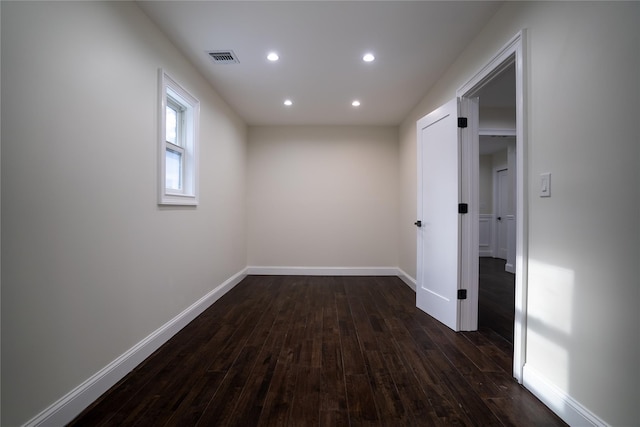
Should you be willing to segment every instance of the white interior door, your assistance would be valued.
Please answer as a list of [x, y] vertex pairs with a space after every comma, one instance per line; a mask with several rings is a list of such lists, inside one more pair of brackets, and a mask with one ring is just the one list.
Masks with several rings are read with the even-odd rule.
[[496, 241], [496, 257], [507, 260], [508, 252], [508, 204], [509, 178], [508, 169], [503, 169], [496, 172]]
[[458, 115], [458, 100], [454, 99], [421, 119], [417, 122], [418, 186], [418, 247], [416, 299], [417, 307], [454, 330], [459, 330], [458, 301], [457, 296], [459, 276], [459, 216], [458, 212], [459, 194], [459, 164]]

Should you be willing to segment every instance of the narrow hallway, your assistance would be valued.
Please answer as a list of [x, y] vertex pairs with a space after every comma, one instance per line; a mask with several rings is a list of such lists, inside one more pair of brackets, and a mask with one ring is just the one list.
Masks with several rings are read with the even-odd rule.
[[505, 271], [505, 260], [497, 258], [481, 257], [479, 260], [479, 314], [478, 321], [479, 331], [491, 330], [506, 340], [513, 346], [513, 339], [515, 288], [515, 275]]

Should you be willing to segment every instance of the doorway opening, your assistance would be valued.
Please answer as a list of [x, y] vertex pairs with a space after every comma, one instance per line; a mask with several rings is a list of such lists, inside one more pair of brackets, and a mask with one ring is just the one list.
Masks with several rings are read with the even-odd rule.
[[[507, 150], [505, 166], [511, 181], [503, 186], [512, 186], [516, 192], [511, 198], [513, 212], [511, 249], [507, 251], [505, 269], [509, 264], [515, 273], [513, 320], [513, 376], [522, 383], [526, 341], [526, 279], [527, 257], [526, 231], [527, 227], [525, 167], [524, 112], [524, 67], [523, 62], [524, 30], [513, 38], [491, 61], [456, 92], [456, 97], [417, 121], [418, 190], [417, 194], [418, 220], [414, 223], [418, 227], [417, 240], [416, 306], [455, 331], [474, 331], [478, 329], [480, 205], [479, 184], [480, 170], [480, 95], [493, 84], [498, 84], [505, 70], [513, 69], [515, 76], [515, 131], [511, 129], [510, 133], [516, 141]], [[494, 134], [501, 130], [488, 128]]]
[[[468, 117], [470, 127], [472, 131], [463, 133], [461, 145], [461, 197], [465, 197], [474, 208], [469, 210], [474, 214], [461, 222], [461, 238], [468, 241], [461, 253], [461, 274], [470, 289], [470, 294], [477, 297], [480, 291], [479, 268], [480, 244], [480, 189], [478, 184], [480, 177], [480, 135], [515, 136], [515, 141], [511, 149], [507, 148], [507, 167], [510, 171], [514, 190], [512, 231], [513, 237], [512, 248], [508, 253], [505, 268], [510, 265], [515, 275], [513, 289], [513, 376], [522, 383], [525, 358], [527, 312], [526, 308], [527, 246], [526, 242], [527, 216], [525, 207], [526, 189], [525, 151], [526, 151], [524, 113], [524, 60], [525, 32], [521, 31], [474, 76], [456, 92], [461, 105], [460, 115]], [[514, 114], [515, 123], [506, 127], [489, 108], [485, 108], [482, 114], [483, 103], [488, 104], [492, 96], [505, 95], [500, 91], [491, 91], [492, 86], [499, 86], [507, 76], [512, 76], [508, 84], [511, 93], [515, 92], [515, 99], [509, 107]], [[478, 326], [478, 298], [462, 306], [461, 315], [463, 322], [472, 328]], [[514, 258], [509, 263], [509, 253]]]
[[515, 315], [515, 204], [517, 187], [515, 170], [516, 130], [516, 102], [515, 63], [512, 63], [481, 89], [477, 95], [479, 108], [479, 148], [478, 152], [479, 178], [477, 182], [477, 188], [479, 203], [479, 257], [478, 330], [491, 332], [493, 336], [501, 337], [513, 346], [513, 335]]

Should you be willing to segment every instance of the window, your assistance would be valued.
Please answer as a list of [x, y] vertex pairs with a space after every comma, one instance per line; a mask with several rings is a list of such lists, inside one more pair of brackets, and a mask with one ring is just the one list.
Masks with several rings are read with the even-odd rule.
[[162, 70], [160, 70], [160, 79], [159, 148], [159, 204], [166, 205], [198, 205], [198, 139], [199, 101], [191, 95]]

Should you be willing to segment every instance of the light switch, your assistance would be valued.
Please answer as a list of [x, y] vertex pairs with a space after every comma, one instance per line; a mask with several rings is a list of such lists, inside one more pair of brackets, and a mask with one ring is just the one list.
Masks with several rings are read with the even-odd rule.
[[540, 189], [539, 196], [542, 197], [550, 197], [551, 195], [551, 187], [550, 189], [551, 181], [551, 173], [542, 173], [540, 176]]

